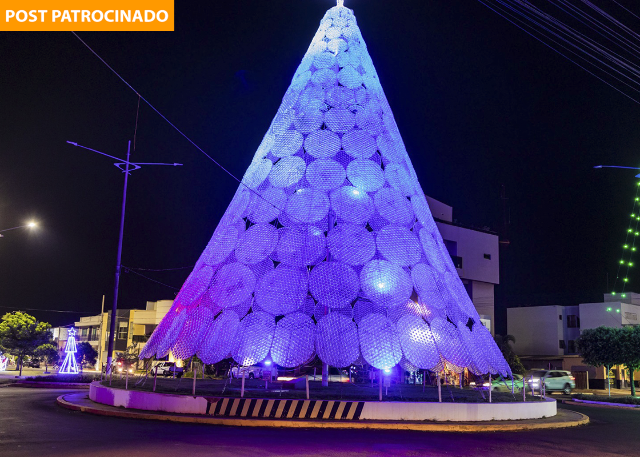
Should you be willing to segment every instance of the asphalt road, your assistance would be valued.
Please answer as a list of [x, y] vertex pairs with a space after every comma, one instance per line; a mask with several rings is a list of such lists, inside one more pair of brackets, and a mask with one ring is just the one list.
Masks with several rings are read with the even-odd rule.
[[69, 391], [5, 387], [0, 389], [0, 457], [27, 456], [131, 456], [285, 456], [291, 457], [304, 455], [331, 456], [357, 455], [470, 456], [640, 456], [640, 411], [591, 407], [570, 407], [591, 416], [592, 425], [569, 429], [475, 434], [350, 430], [239, 428], [151, 421], [142, 421], [96, 416], [60, 408], [54, 403], [55, 397]]

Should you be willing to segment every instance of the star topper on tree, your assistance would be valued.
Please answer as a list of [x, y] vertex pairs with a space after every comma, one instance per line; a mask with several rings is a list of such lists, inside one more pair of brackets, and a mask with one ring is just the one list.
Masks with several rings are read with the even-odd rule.
[[65, 351], [66, 355], [64, 360], [59, 371], [60, 374], [78, 374], [79, 370], [77, 364], [75, 356], [77, 349], [75, 337], [75, 329], [71, 328], [68, 332], [68, 339], [65, 347]]

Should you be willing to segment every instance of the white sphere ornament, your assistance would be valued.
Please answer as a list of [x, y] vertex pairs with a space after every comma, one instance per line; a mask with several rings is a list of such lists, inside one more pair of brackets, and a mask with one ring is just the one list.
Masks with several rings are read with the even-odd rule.
[[300, 365], [307, 361], [314, 355], [315, 325], [310, 317], [302, 313], [294, 313], [286, 316], [277, 322], [270, 352], [271, 358], [273, 362], [280, 366], [287, 367], [295, 367]]
[[257, 285], [255, 295], [256, 303], [264, 310], [274, 315], [279, 315], [286, 314], [297, 311], [301, 309], [308, 290], [308, 280], [306, 270], [289, 266], [281, 263], [277, 268], [265, 274], [259, 281]]
[[235, 312], [227, 310], [220, 314], [210, 326], [202, 338], [202, 342], [197, 352], [198, 357], [206, 364], [213, 364], [218, 362], [227, 357], [233, 348], [233, 344], [239, 327], [239, 317]]
[[357, 188], [367, 192], [375, 192], [383, 186], [385, 181], [382, 169], [378, 163], [368, 159], [357, 159], [352, 161], [351, 161], [347, 167], [347, 177], [352, 184]]
[[350, 266], [344, 263], [338, 262], [323, 262], [313, 268], [310, 275], [309, 285], [311, 294], [323, 305], [333, 308], [341, 308], [348, 307], [356, 298], [360, 288], [358, 276]]
[[360, 354], [358, 336], [358, 330], [355, 323], [350, 318], [338, 313], [331, 313], [319, 318], [316, 330], [316, 347], [317, 353], [321, 360], [329, 365], [339, 368], [349, 366], [357, 360]]
[[346, 177], [346, 172], [343, 166], [334, 160], [330, 159], [317, 159], [309, 164], [306, 171], [306, 177], [311, 186], [322, 191], [329, 191], [343, 185]]
[[329, 208], [329, 197], [322, 191], [312, 188], [303, 188], [298, 190], [289, 196], [286, 207], [286, 211], [291, 220], [296, 223], [311, 223], [319, 221], [327, 215]]
[[323, 260], [326, 255], [326, 239], [323, 231], [315, 226], [293, 226], [280, 229], [280, 238], [276, 250], [278, 260], [285, 264], [298, 267], [304, 267], [308, 265], [314, 265]]
[[233, 358], [239, 365], [246, 366], [250, 366], [262, 361], [266, 358], [270, 350], [275, 328], [275, 322], [274, 317], [269, 314], [262, 312], [256, 312], [248, 315], [240, 322], [240, 326], [237, 332], [235, 346], [233, 353]]
[[374, 313], [366, 316], [361, 320], [358, 326], [358, 334], [363, 358], [371, 365], [379, 369], [389, 369], [398, 364], [402, 357], [402, 353], [398, 336], [396, 329], [392, 322], [383, 315]]
[[328, 248], [332, 255], [335, 259], [350, 265], [362, 265], [369, 261], [375, 255], [376, 249], [374, 235], [363, 226], [354, 224], [340, 224], [329, 232], [327, 238], [327, 242]]
[[409, 299], [413, 290], [413, 285], [410, 277], [401, 267], [386, 260], [372, 260], [365, 265], [360, 274], [360, 280], [361, 286], [367, 298], [380, 305], [390, 307], [401, 305]]
[[371, 197], [363, 190], [349, 186], [345, 186], [331, 192], [331, 207], [342, 221], [353, 223], [357, 223], [364, 224], [370, 219], [374, 212], [375, 208]]

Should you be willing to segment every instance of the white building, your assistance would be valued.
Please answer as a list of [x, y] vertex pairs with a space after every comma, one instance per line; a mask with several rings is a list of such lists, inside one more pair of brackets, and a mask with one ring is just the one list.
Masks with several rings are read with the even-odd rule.
[[[639, 324], [640, 308], [640, 294], [631, 293], [613, 295], [605, 293], [603, 302], [595, 303], [583, 303], [576, 306], [544, 306], [507, 308], [507, 333], [515, 337], [514, 352], [519, 355], [526, 368], [538, 368], [545, 367], [569, 370], [575, 375], [577, 384], [579, 375], [582, 379], [580, 388], [605, 388], [606, 371], [603, 367], [597, 368], [585, 365], [577, 354], [576, 341], [582, 331], [602, 326], [620, 328], [624, 326]], [[625, 387], [628, 383], [628, 373], [620, 367], [615, 367], [610, 374], [616, 388]]]
[[553, 306], [544, 306], [513, 308], [507, 308], [507, 333], [514, 336], [516, 341], [513, 345], [514, 351], [519, 355], [552, 356], [561, 356], [576, 353], [575, 341], [580, 333], [580, 306]]
[[494, 288], [499, 282], [499, 239], [498, 235], [488, 230], [483, 230], [465, 227], [453, 222], [452, 207], [430, 197], [426, 196], [431, 211], [446, 246], [462, 281], [481, 318], [482, 322], [493, 334], [495, 330], [494, 317]]
[[626, 293], [624, 298], [619, 294], [613, 295], [605, 293], [603, 302], [593, 303], [583, 303], [576, 306], [544, 306], [511, 308], [507, 308], [507, 333], [515, 337], [514, 351], [519, 355], [536, 356], [558, 356], [576, 354], [575, 341], [582, 330], [596, 328], [602, 326], [618, 328], [629, 325], [638, 325], [640, 313], [640, 294], [632, 293]]

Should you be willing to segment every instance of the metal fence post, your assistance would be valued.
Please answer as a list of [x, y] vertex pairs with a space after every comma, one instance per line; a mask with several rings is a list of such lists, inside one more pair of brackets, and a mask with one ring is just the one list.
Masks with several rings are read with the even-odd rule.
[[191, 369], [193, 377], [192, 391], [192, 395], [195, 396], [196, 383], [197, 373], [197, 368], [194, 363], [193, 358], [192, 357], [191, 364]]
[[244, 369], [242, 372], [241, 390], [241, 397], [244, 397], [245, 379], [245, 376], [246, 372]]

